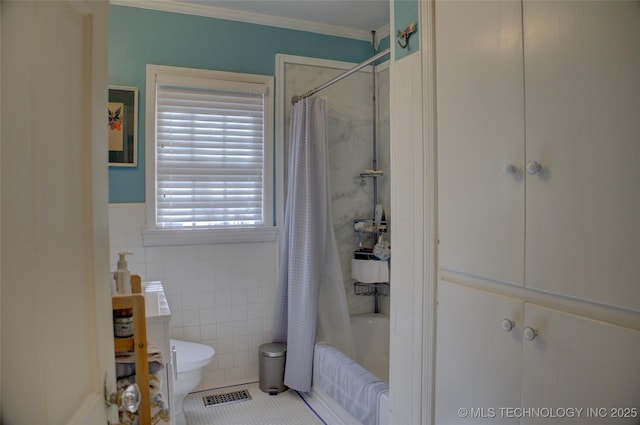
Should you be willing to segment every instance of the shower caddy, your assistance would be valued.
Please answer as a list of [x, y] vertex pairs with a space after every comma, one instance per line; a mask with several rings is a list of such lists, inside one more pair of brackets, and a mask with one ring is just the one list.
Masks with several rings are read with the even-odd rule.
[[[354, 258], [358, 259], [374, 261], [384, 261], [388, 264], [389, 260], [380, 260], [372, 252], [367, 249], [363, 248], [362, 243], [363, 234], [374, 235], [375, 241], [381, 236], [387, 233], [388, 229], [388, 221], [382, 220], [377, 223], [371, 219], [356, 219], [354, 222], [354, 228], [358, 236], [358, 240], [359, 244], [358, 249], [354, 251]], [[389, 296], [389, 283], [385, 282], [381, 282], [369, 283], [356, 281], [354, 284], [354, 294], [362, 296], [374, 296], [374, 312], [379, 314], [379, 296]]]

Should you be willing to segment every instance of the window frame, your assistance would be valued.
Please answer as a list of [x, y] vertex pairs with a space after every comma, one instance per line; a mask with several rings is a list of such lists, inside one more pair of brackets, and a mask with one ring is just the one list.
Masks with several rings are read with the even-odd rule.
[[[145, 128], [146, 226], [142, 233], [143, 246], [150, 246], [204, 244], [246, 242], [267, 242], [276, 240], [277, 234], [274, 219], [274, 198], [275, 194], [273, 156], [274, 145], [273, 136], [274, 114], [274, 80], [272, 76], [209, 70], [147, 64], [146, 71]], [[266, 89], [265, 99], [264, 148], [264, 177], [264, 201], [263, 206], [264, 224], [259, 226], [208, 228], [188, 228], [182, 229], [158, 227], [156, 222], [157, 204], [156, 195], [157, 191], [156, 104], [156, 83], [159, 78], [163, 80], [169, 78], [188, 81], [188, 79], [209, 79], [215, 84], [251, 83], [264, 85]]]

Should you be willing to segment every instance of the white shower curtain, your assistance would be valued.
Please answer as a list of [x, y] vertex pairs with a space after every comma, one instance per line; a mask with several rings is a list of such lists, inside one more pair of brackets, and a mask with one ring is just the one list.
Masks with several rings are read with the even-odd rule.
[[290, 130], [290, 149], [287, 198], [280, 253], [280, 260], [274, 329], [274, 341], [287, 343], [284, 384], [298, 391], [309, 391], [311, 387], [314, 344], [318, 339], [335, 346], [348, 355], [352, 354], [352, 339], [344, 286], [330, 212], [330, 203], [326, 99], [314, 97], [301, 100], [293, 106]]

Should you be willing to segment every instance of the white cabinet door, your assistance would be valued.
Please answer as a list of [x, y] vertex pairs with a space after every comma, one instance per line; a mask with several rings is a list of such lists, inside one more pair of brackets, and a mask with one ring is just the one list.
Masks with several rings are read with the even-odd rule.
[[[519, 285], [524, 283], [524, 178], [522, 173], [524, 162], [524, 112], [521, 4], [515, 1], [488, 2], [466, 1], [437, 1], [436, 6], [436, 42], [438, 141], [439, 262], [441, 268]], [[518, 168], [512, 175], [505, 174], [504, 170], [510, 164]]]
[[523, 341], [522, 398], [524, 408], [548, 408], [560, 417], [563, 408], [583, 408], [579, 415], [572, 418], [545, 418], [533, 417], [523, 418], [522, 424], [638, 424], [640, 420], [640, 363], [637, 358], [640, 351], [640, 331], [625, 328], [525, 303], [525, 325], [539, 332], [533, 341]]
[[[456, 284], [440, 281], [438, 288], [437, 341], [436, 348], [436, 387], [435, 424], [442, 425], [469, 423], [518, 424], [518, 418], [501, 417], [498, 408], [508, 406], [520, 407], [523, 302]], [[512, 321], [514, 326], [509, 333], [502, 328], [505, 319]]]
[[[436, 383], [435, 424], [442, 425], [468, 423], [516, 424], [637, 424], [640, 419], [640, 364], [637, 360], [640, 349], [640, 331], [586, 318], [457, 284], [440, 281], [438, 289], [438, 314], [436, 354]], [[512, 320], [514, 326], [510, 333], [502, 329], [503, 319]], [[534, 331], [532, 341], [526, 338], [526, 327]]]
[[573, 2], [524, 1], [524, 30], [526, 113], [526, 159], [538, 161], [542, 166], [541, 172], [526, 177], [526, 287], [640, 310], [640, 260], [640, 77], [640, 3], [599, 1]]

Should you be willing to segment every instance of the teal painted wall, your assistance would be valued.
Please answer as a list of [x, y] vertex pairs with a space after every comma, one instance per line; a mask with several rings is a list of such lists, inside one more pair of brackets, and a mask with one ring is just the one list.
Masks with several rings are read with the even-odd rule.
[[398, 30], [404, 30], [412, 23], [417, 23], [417, 29], [410, 37], [407, 48], [401, 48], [397, 43], [395, 47], [395, 61], [408, 55], [418, 51], [420, 47], [419, 42], [420, 21], [419, 16], [419, 0], [394, 0], [394, 25], [395, 31], [392, 35], [396, 44], [398, 39], [396, 36]]
[[[379, 41], [379, 45], [378, 50], [381, 51], [386, 49], [390, 47], [390, 36], [386, 36]], [[383, 62], [389, 59], [387, 58], [389, 57], [385, 58]]]
[[145, 87], [146, 64], [178, 66], [267, 75], [275, 76], [275, 54], [280, 53], [359, 63], [372, 55], [370, 42], [306, 32], [197, 16], [156, 11], [130, 7], [110, 5], [108, 84], [138, 87], [139, 92], [138, 121], [138, 168], [109, 167], [109, 203], [136, 203], [145, 201]]

